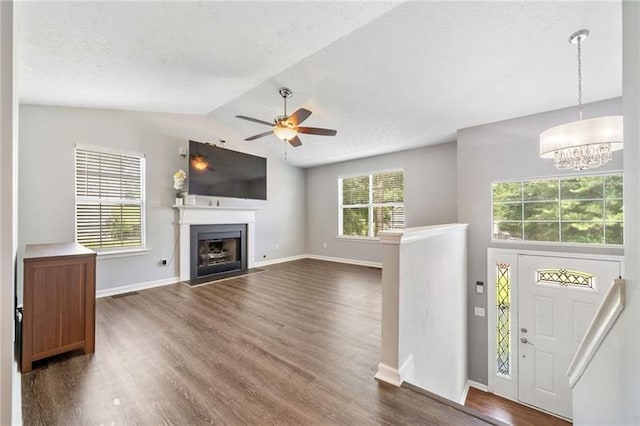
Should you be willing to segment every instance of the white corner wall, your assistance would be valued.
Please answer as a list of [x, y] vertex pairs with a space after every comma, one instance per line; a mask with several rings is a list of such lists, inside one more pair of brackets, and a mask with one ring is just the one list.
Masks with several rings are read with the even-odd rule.
[[14, 39], [15, 30], [14, 23], [14, 1], [0, 1], [0, 239], [2, 243], [0, 247], [0, 424], [10, 424], [20, 421], [21, 415], [20, 411], [19, 378], [14, 357], [14, 315], [15, 261], [16, 257], [17, 227], [16, 202], [17, 198], [16, 183], [16, 160], [17, 156], [16, 131], [17, 112], [16, 107], [16, 85]]
[[467, 272], [467, 224], [446, 224], [395, 231], [381, 232], [381, 239], [384, 255], [382, 277], [382, 318], [381, 361], [376, 378], [397, 386], [406, 381], [456, 402], [461, 400], [467, 380], [467, 338], [466, 315], [467, 295], [466, 286]]
[[377, 264], [382, 263], [382, 250], [378, 241], [367, 241], [338, 238], [338, 177], [345, 175], [363, 174], [392, 169], [403, 169], [405, 182], [406, 227], [412, 227], [454, 222], [456, 218], [456, 143], [443, 144], [338, 163], [307, 169], [306, 195], [307, 199], [307, 254], [332, 258], [349, 259]]
[[574, 425], [606, 424], [615, 425], [640, 424], [640, 343], [638, 328], [640, 321], [640, 235], [640, 163], [640, 3], [633, 1], [623, 1], [623, 104], [624, 128], [625, 198], [624, 202], [625, 214], [625, 307], [620, 316], [575, 387], [573, 393]]
[[400, 265], [401, 282], [400, 291], [400, 361], [412, 356], [414, 361], [414, 376], [407, 380], [422, 388], [454, 401], [458, 402], [462, 395], [468, 378], [467, 363], [467, 315], [466, 311], [467, 299], [467, 225], [456, 225], [456, 228], [428, 239], [401, 246]]
[[[179, 147], [187, 148], [189, 139], [204, 141], [217, 141], [221, 138], [228, 140], [225, 148], [267, 157], [267, 181], [268, 199], [256, 213], [255, 262], [304, 254], [306, 229], [305, 198], [305, 171], [268, 152], [261, 145], [244, 142], [240, 137], [208, 116], [28, 105], [20, 105], [20, 152], [19, 249], [24, 249], [25, 244], [70, 241], [74, 241], [74, 148], [76, 143], [146, 154], [146, 237], [149, 254], [105, 259], [98, 257], [97, 272], [97, 290], [105, 294], [118, 287], [129, 288], [138, 285], [153, 285], [174, 282], [178, 276], [176, 240], [176, 212], [171, 206], [174, 202], [173, 173], [180, 168], [188, 170], [187, 159], [178, 155]], [[160, 265], [160, 260], [174, 257], [174, 262], [166, 267]], [[221, 206], [233, 200], [223, 199]]]

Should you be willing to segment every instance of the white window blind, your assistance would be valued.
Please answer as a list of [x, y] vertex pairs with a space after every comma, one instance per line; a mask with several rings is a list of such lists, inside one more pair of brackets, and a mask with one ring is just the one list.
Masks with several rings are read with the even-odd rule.
[[403, 228], [405, 220], [404, 203], [404, 174], [402, 170], [377, 173], [372, 173], [367, 175], [339, 178], [340, 199], [339, 216], [340, 214], [339, 235], [348, 236], [376, 237], [379, 231]]
[[77, 147], [75, 154], [76, 176], [75, 186], [76, 204], [76, 242], [95, 249], [128, 249], [144, 247], [144, 157], [140, 155], [105, 151], [89, 148]]

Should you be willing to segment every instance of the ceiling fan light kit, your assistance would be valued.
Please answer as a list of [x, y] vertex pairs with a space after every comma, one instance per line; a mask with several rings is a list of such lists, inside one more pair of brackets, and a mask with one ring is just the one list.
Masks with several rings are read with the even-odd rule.
[[284, 106], [284, 114], [275, 118], [273, 124], [263, 120], [241, 115], [236, 115], [237, 118], [265, 125], [271, 126], [273, 130], [265, 132], [246, 138], [245, 141], [250, 141], [273, 134], [280, 139], [295, 147], [303, 145], [298, 135], [299, 133], [326, 136], [335, 136], [338, 131], [331, 129], [309, 127], [300, 127], [299, 125], [313, 113], [305, 108], [300, 108], [290, 115], [287, 114], [287, 99], [293, 95], [292, 90], [283, 86], [278, 91], [283, 100]]
[[279, 138], [284, 141], [288, 141], [292, 139], [297, 136], [297, 130], [293, 126], [286, 125], [279, 125], [275, 126], [273, 131], [275, 135]]
[[599, 167], [610, 161], [612, 157], [612, 152], [623, 149], [623, 116], [607, 116], [583, 120], [581, 43], [589, 36], [589, 30], [583, 29], [572, 34], [569, 38], [569, 42], [577, 45], [578, 71], [578, 100], [579, 120], [553, 127], [544, 131], [540, 134], [540, 158], [554, 159], [554, 166], [558, 169], [569, 169], [582, 170]]

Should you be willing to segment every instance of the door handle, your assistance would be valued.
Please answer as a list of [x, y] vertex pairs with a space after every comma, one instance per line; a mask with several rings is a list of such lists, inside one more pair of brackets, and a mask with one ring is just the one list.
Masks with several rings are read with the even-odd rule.
[[527, 344], [534, 345], [533, 343], [529, 342], [527, 338], [523, 337], [521, 339], [520, 337], [520, 342], [524, 344]]

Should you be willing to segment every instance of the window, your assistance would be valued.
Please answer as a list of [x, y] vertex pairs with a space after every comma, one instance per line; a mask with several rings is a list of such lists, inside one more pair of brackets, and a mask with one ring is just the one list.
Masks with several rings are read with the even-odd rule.
[[339, 235], [345, 236], [368, 237], [376, 237], [379, 231], [395, 229], [400, 229], [404, 227], [404, 175], [402, 170], [382, 172], [367, 175], [339, 178]]
[[511, 287], [510, 265], [506, 263], [496, 263], [496, 270], [497, 275], [496, 282], [496, 294], [497, 298], [496, 302], [497, 316], [496, 342], [497, 354], [497, 373], [506, 377], [511, 377], [510, 363], [511, 351], [511, 335], [510, 331], [511, 323], [511, 311], [510, 307]]
[[144, 171], [145, 161], [142, 155], [103, 151], [98, 149], [77, 147], [75, 154], [76, 173], [75, 186], [76, 241], [90, 248], [111, 250], [144, 248]]
[[587, 175], [520, 181], [501, 182], [492, 184], [493, 240], [508, 240], [605, 245], [623, 245], [623, 177], [621, 173], [604, 175]]

